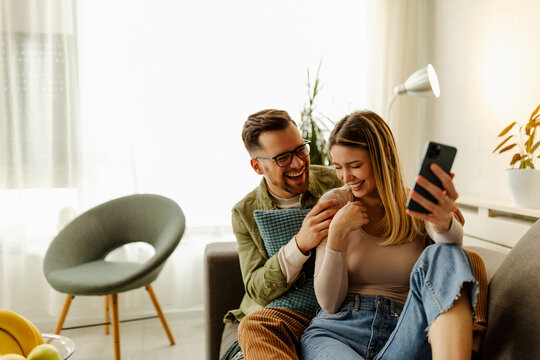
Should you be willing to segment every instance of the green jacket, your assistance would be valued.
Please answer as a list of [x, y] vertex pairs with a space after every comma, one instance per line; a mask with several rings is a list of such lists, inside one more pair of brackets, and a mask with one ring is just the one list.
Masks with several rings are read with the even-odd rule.
[[[246, 315], [267, 304], [287, 291], [294, 284], [287, 284], [286, 279], [280, 267], [277, 254], [269, 258], [265, 250], [264, 245], [253, 215], [254, 210], [270, 210], [276, 208], [268, 192], [264, 177], [259, 186], [247, 195], [232, 208], [232, 227], [237, 239], [241, 270], [246, 292], [240, 305], [239, 309], [229, 311], [224, 318], [224, 322], [238, 322]], [[335, 171], [322, 166], [312, 165], [310, 169], [308, 190], [302, 194], [300, 199], [302, 208], [310, 208], [314, 206], [322, 195], [329, 190], [344, 185], [335, 175]]]

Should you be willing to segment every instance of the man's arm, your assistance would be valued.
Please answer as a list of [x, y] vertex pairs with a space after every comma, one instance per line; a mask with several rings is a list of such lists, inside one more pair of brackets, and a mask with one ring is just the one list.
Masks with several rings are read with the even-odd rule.
[[296, 238], [298, 249], [305, 254], [317, 247], [322, 240], [328, 236], [329, 227], [332, 219], [339, 209], [337, 200], [333, 199], [327, 201], [319, 201], [307, 215], [303, 222], [302, 226], [297, 235]]
[[246, 292], [251, 299], [262, 306], [264, 306], [277, 297], [278, 297], [288, 290], [292, 284], [287, 284], [286, 279], [280, 267], [277, 254], [268, 258], [262, 244], [262, 240], [257, 241], [253, 238], [258, 235], [249, 232], [246, 221], [238, 209], [233, 209], [232, 219], [233, 229], [237, 239], [238, 244], [239, 258], [243, 280]]
[[[251, 228], [256, 226], [253, 219], [246, 217], [251, 216], [251, 209], [245, 211], [234, 207], [232, 214], [233, 230], [237, 238], [240, 264], [246, 292], [251, 299], [262, 306], [264, 306], [287, 291], [295, 282], [287, 283], [287, 279], [280, 265], [279, 258], [279, 252], [272, 257], [268, 258], [258, 231]], [[338, 209], [333, 208], [338, 202], [333, 200], [318, 204], [308, 213], [296, 238], [298, 249], [305, 254], [318, 245], [327, 234], [330, 220]], [[296, 274], [291, 276], [296, 279]]]

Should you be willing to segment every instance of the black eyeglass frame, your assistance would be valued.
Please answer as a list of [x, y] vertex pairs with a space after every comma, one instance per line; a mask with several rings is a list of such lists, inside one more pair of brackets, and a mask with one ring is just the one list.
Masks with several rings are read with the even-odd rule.
[[[274, 161], [278, 167], [284, 167], [289, 166], [292, 162], [294, 154], [295, 155], [300, 159], [304, 159], [309, 156], [310, 152], [310, 145], [311, 141], [307, 140], [304, 140], [304, 143], [293, 150], [291, 151], [281, 153], [275, 156], [270, 158], [268, 157], [255, 157], [255, 159], [275, 160]], [[279, 157], [283, 156], [285, 155], [290, 155], [288, 162], [286, 164], [280, 165], [277, 159]], [[307, 148], [307, 152], [305, 156], [301, 156], [299, 153], [300, 150], [304, 148], [304, 147]]]

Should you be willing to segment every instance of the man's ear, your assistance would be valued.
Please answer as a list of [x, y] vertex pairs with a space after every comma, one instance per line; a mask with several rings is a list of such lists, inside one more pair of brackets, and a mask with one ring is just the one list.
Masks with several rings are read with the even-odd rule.
[[252, 158], [251, 158], [250, 162], [251, 166], [256, 173], [263, 176], [264, 172], [258, 159]]

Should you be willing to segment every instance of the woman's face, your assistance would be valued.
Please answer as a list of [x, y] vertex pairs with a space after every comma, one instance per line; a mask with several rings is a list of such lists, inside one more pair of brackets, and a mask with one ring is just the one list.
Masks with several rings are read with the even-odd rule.
[[331, 156], [338, 178], [343, 181], [346, 185], [350, 187], [355, 197], [360, 198], [367, 196], [378, 196], [376, 185], [372, 170], [370, 157], [368, 152], [362, 148], [340, 145], [333, 145], [330, 151]]

